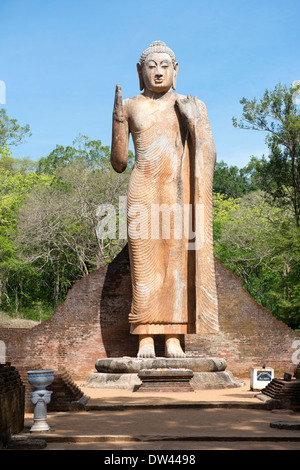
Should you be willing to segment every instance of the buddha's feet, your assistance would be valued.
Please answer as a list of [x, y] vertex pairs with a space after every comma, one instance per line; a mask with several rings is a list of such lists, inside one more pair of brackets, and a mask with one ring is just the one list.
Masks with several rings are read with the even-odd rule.
[[139, 350], [137, 356], [139, 358], [151, 358], [155, 357], [154, 339], [153, 336], [145, 335], [139, 335]]
[[186, 356], [181, 347], [180, 343], [180, 339], [179, 335], [166, 335], [165, 346], [165, 356], [168, 357], [177, 358], [181, 358]]

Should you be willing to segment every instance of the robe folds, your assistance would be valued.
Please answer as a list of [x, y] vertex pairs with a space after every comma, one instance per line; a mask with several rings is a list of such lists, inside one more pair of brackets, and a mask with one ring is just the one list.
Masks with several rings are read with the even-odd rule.
[[216, 156], [215, 147], [205, 105], [197, 99], [199, 115], [195, 122], [193, 131], [189, 130], [176, 105], [160, 110], [158, 115], [144, 129], [132, 133], [135, 149], [135, 162], [128, 189], [127, 200], [127, 214], [128, 242], [132, 281], [132, 304], [129, 316], [131, 334], [191, 334], [214, 333], [218, 331], [218, 307], [213, 253], [212, 218], [212, 191], [213, 175]]

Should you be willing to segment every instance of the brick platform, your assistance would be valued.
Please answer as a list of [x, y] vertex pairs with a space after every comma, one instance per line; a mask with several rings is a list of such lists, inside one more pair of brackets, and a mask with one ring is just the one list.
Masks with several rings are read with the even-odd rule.
[[[58, 370], [67, 369], [73, 380], [86, 380], [95, 369], [96, 359], [110, 357], [136, 356], [138, 347], [138, 338], [129, 332], [128, 316], [131, 303], [131, 283], [128, 251], [126, 246], [111, 264], [103, 268], [96, 270], [76, 283], [68, 293], [66, 301], [58, 306], [52, 318], [28, 330], [0, 328], [0, 340], [5, 341], [7, 358], [12, 364], [25, 365], [39, 362], [42, 368]], [[284, 372], [292, 372], [296, 366], [292, 362], [292, 356], [295, 351], [294, 341], [300, 339], [300, 333], [294, 331], [274, 318], [269, 311], [258, 304], [243, 287], [242, 282], [216, 259], [215, 263], [219, 308], [220, 333], [208, 335], [185, 335], [181, 340], [185, 352], [190, 356], [208, 356], [225, 358], [228, 370], [238, 377], [249, 377], [250, 368], [265, 365], [274, 368], [275, 376], [282, 376]], [[156, 356], [164, 356], [164, 345], [163, 338], [157, 337], [156, 342]]]
[[279, 408], [288, 409], [299, 412], [300, 410], [300, 379], [295, 379], [287, 380], [274, 378], [261, 392], [262, 396], [265, 400], [270, 400], [270, 405]]
[[190, 380], [192, 379], [193, 375], [193, 371], [186, 369], [143, 369], [137, 374], [142, 383], [140, 387], [137, 388], [136, 392], [192, 392], [194, 391], [190, 384]]

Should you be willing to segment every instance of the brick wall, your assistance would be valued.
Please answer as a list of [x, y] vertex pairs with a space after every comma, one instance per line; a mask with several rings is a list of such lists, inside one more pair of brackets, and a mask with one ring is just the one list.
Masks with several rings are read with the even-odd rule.
[[[296, 350], [294, 341], [300, 340], [300, 333], [296, 332], [274, 317], [267, 309], [258, 304], [244, 288], [240, 279], [216, 259], [215, 264], [219, 309], [220, 334], [203, 336], [187, 335], [186, 340], [186, 351], [195, 354], [201, 354], [208, 349], [212, 355], [226, 357], [228, 368], [237, 376], [249, 376], [249, 369], [254, 366], [260, 367], [264, 364], [274, 368], [277, 376], [287, 372], [293, 373], [296, 366], [292, 361], [292, 356]], [[300, 342], [298, 342], [298, 350], [300, 347]]]
[[8, 363], [4, 364], [0, 364], [0, 450], [7, 444], [11, 437], [11, 435], [19, 432], [23, 429], [24, 423], [24, 418], [25, 388], [22, 382], [19, 374], [15, 367]]
[[[86, 380], [91, 372], [95, 371], [94, 365], [97, 358], [108, 357], [135, 356], [137, 352], [137, 337], [129, 334], [128, 316], [131, 300], [131, 291], [130, 270], [127, 246], [110, 265], [93, 272], [76, 283], [70, 291], [64, 303], [58, 306], [52, 318], [28, 330], [0, 328], [0, 339], [6, 343], [7, 360], [24, 367], [28, 364], [39, 363], [45, 368], [59, 369], [66, 368], [74, 380]], [[292, 346], [295, 339], [300, 339], [300, 335], [278, 321], [265, 309], [256, 303], [243, 287], [241, 281], [216, 259], [216, 271], [219, 307], [220, 333], [213, 335], [186, 335], [183, 339], [186, 351], [190, 355], [205, 355], [226, 357], [229, 369], [237, 376], [249, 376], [249, 368], [254, 365], [260, 366], [264, 363], [275, 368], [275, 373], [293, 372], [295, 366], [291, 360], [294, 350]], [[163, 345], [162, 338], [158, 338], [157, 355], [163, 355]]]

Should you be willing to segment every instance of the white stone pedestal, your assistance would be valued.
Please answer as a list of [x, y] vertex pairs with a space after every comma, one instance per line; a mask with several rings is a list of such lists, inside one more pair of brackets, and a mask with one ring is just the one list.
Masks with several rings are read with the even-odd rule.
[[38, 390], [31, 392], [31, 400], [34, 405], [34, 423], [30, 430], [32, 432], [41, 432], [48, 431], [50, 428], [47, 422], [47, 405], [51, 399], [51, 395], [53, 392], [46, 389], [46, 387], [52, 383], [54, 379], [54, 370], [50, 369], [46, 370], [32, 370], [27, 372], [28, 376], [28, 382]]
[[272, 380], [274, 377], [274, 369], [266, 367], [262, 367], [260, 368], [251, 368], [250, 373], [250, 386], [251, 390], [261, 390], [265, 388]]

